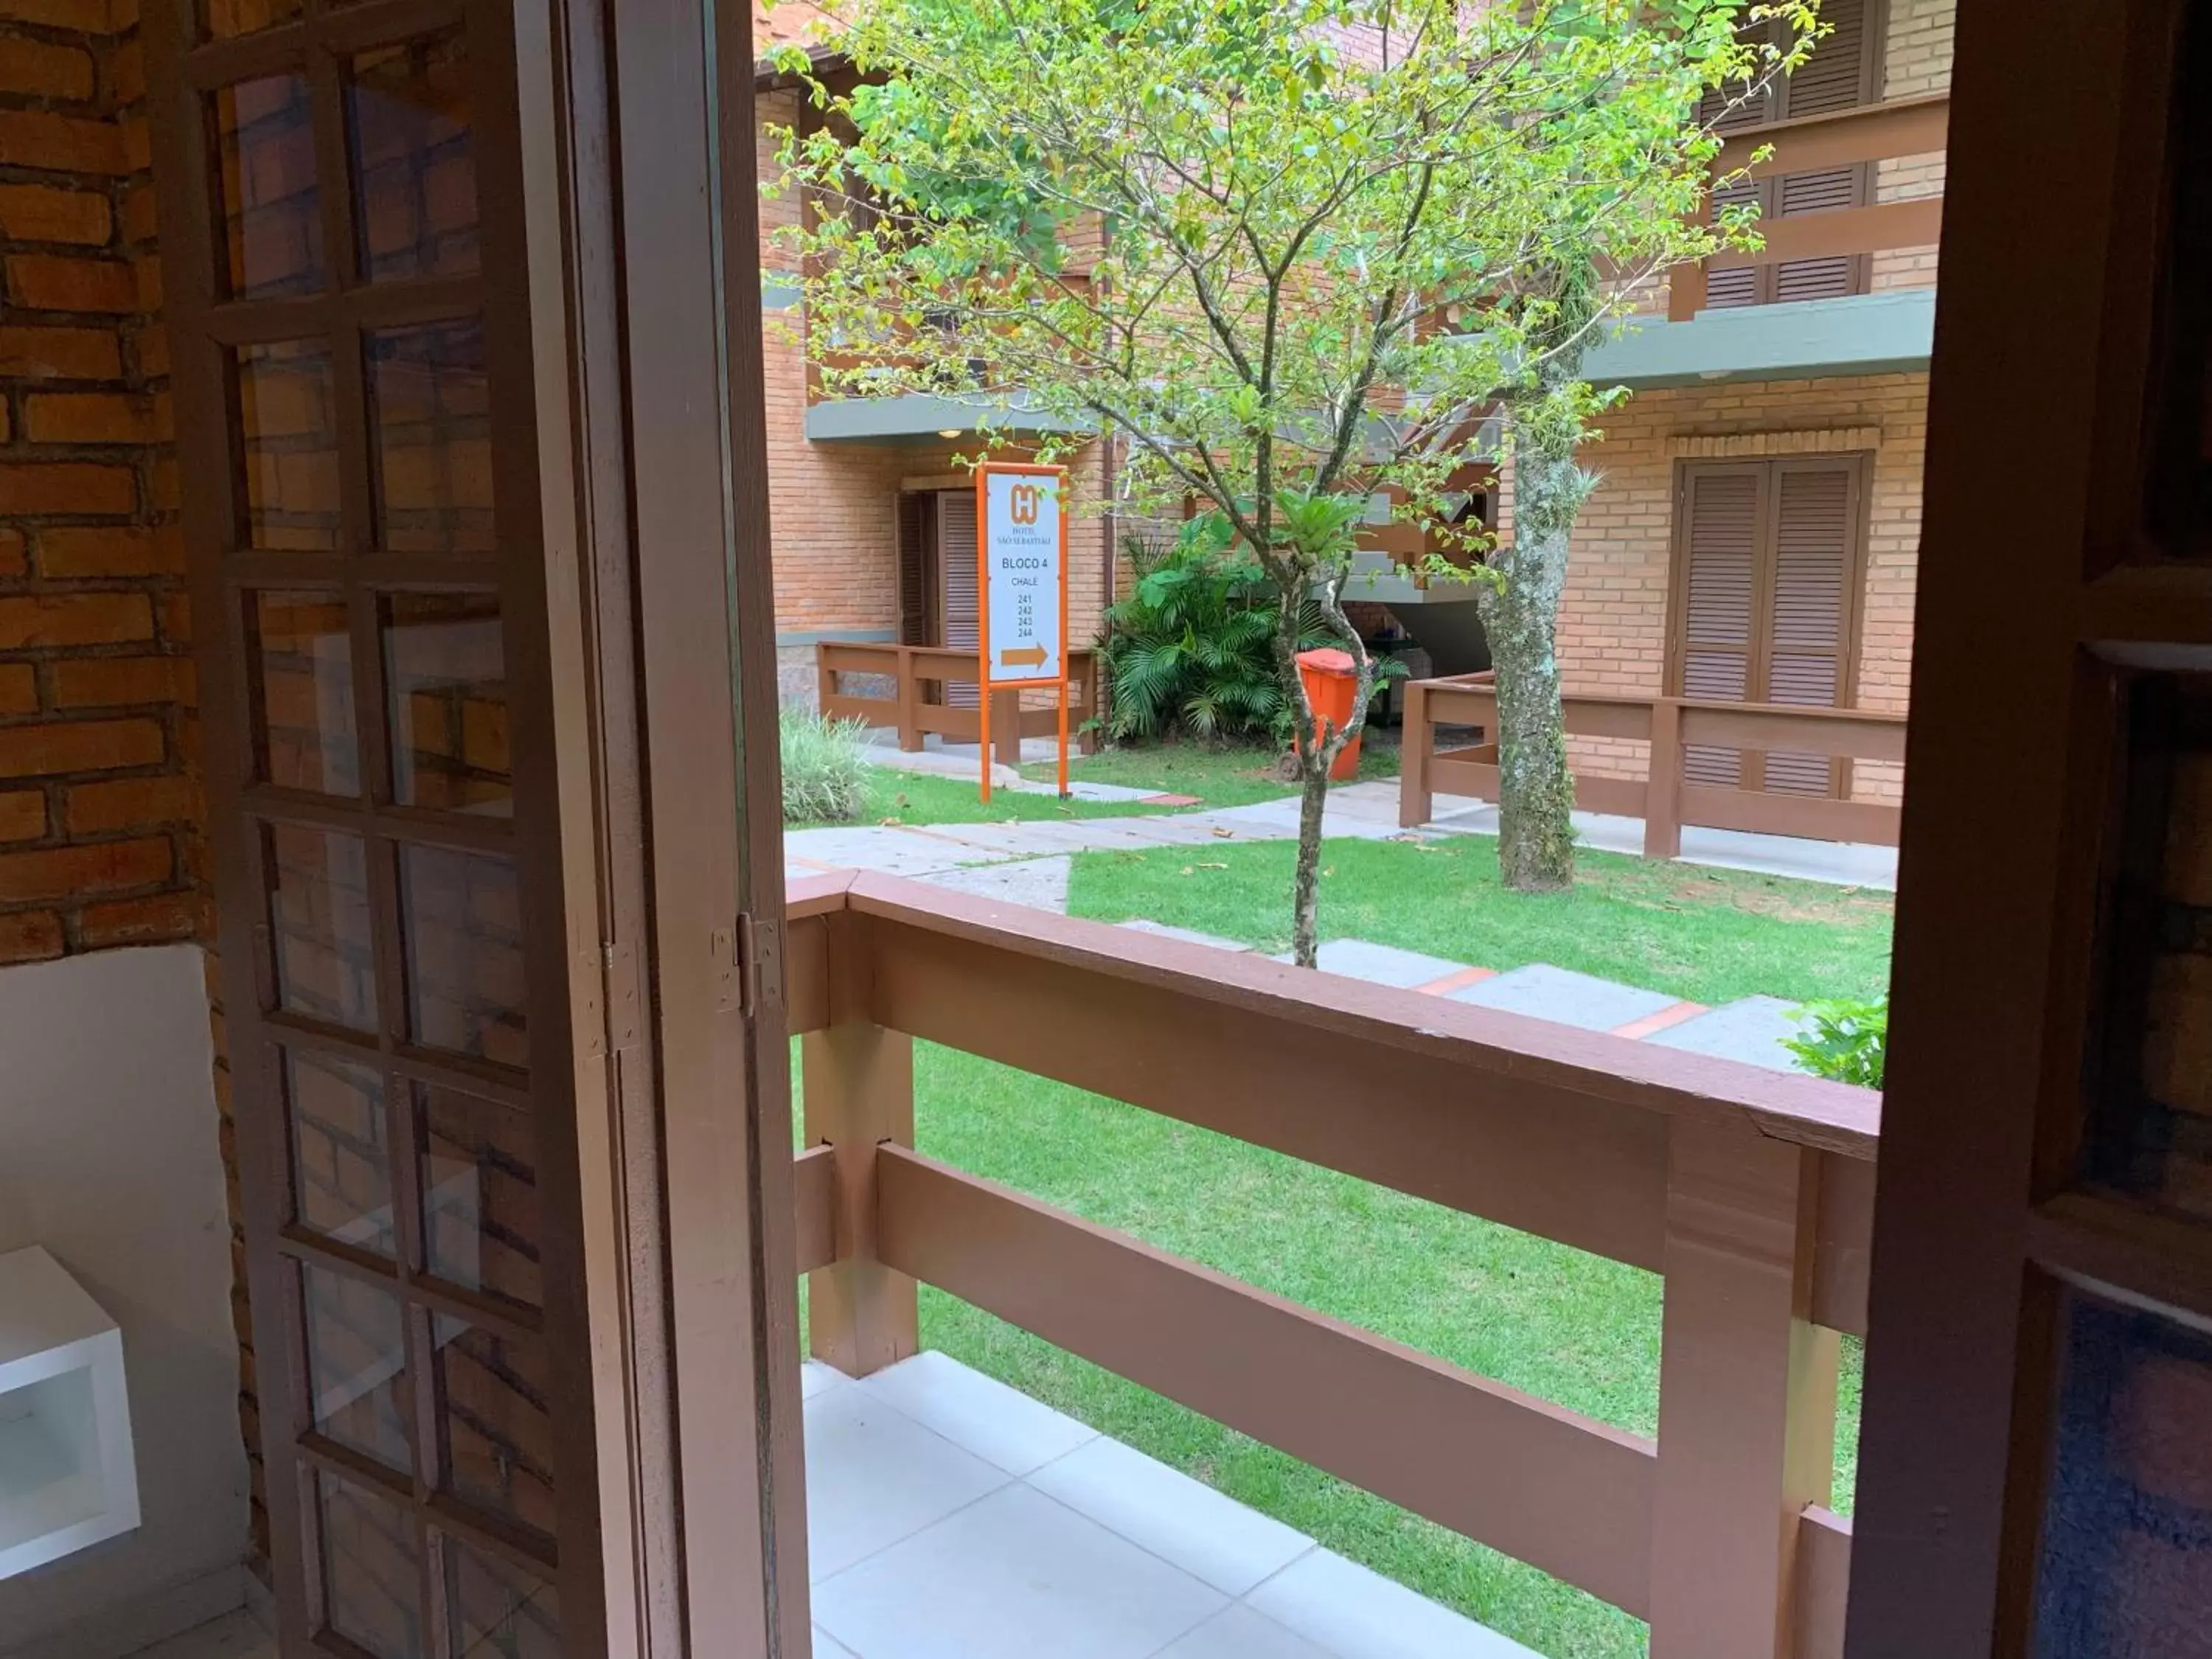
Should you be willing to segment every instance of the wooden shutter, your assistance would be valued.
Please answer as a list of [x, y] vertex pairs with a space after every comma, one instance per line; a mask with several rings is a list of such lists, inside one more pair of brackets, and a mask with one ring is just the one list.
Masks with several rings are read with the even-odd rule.
[[[1695, 465], [1686, 469], [1678, 500], [1678, 576], [1673, 686], [1690, 698], [1832, 708], [1848, 702], [1861, 532], [1863, 461], [1857, 456]], [[1846, 781], [1839, 769], [1822, 757], [1787, 753], [1756, 754], [1693, 744], [1685, 750], [1685, 778], [1692, 783], [1814, 794], [1838, 793]]]
[[[1751, 700], [1760, 559], [1765, 517], [1766, 465], [1755, 463], [1696, 467], [1686, 473], [1683, 495], [1678, 675], [1680, 694], [1692, 698], [1731, 701]], [[1741, 757], [1734, 750], [1692, 745], [1685, 749], [1685, 777], [1689, 782], [1736, 787], [1741, 781]]]
[[[1845, 691], [1856, 534], [1859, 469], [1855, 462], [1823, 459], [1774, 463], [1772, 547], [1765, 611], [1763, 702], [1821, 707], [1838, 707]], [[1839, 786], [1837, 765], [1825, 757], [1770, 752], [1765, 760], [1764, 785], [1770, 791], [1816, 794], [1835, 793]]]
[[[1779, 86], [1723, 116], [1725, 94], [1708, 94], [1703, 114], [1723, 131], [1843, 111], [1875, 100], [1880, 86], [1881, 0], [1823, 0], [1820, 18], [1832, 27], [1804, 64]], [[1838, 297], [1867, 291], [1870, 262], [1863, 256], [1839, 256], [1710, 272], [1707, 305], [1719, 307]], [[1864, 164], [1745, 183], [1714, 193], [1716, 207], [1757, 201], [1765, 219], [1863, 205], [1871, 200], [1872, 170]], [[1752, 27], [1754, 33], [1782, 42], [1783, 22], [1778, 20]]]
[[[975, 653], [980, 647], [977, 528], [973, 492], [953, 489], [935, 494], [937, 528], [939, 617], [939, 644]], [[974, 708], [979, 703], [976, 684], [970, 682], [946, 685], [947, 702], [954, 707]]]
[[898, 496], [897, 547], [899, 605], [898, 640], [905, 645], [931, 644], [933, 613], [932, 576], [935, 528], [935, 496], [927, 492], [905, 492]]
[[[1707, 93], [1699, 108], [1699, 120], [1724, 133], [1765, 125], [1776, 119], [1777, 88], [1768, 84], [1750, 96], [1747, 82], [1729, 82]], [[1762, 287], [1771, 288], [1766, 267], [1745, 266], [1707, 272], [1706, 307], [1712, 308], [1737, 307], [1762, 302]], [[1714, 210], [1757, 204], [1764, 215], [1771, 210], [1766, 181], [1745, 181], [1712, 192]], [[1763, 22], [1744, 26], [1739, 35], [1758, 44], [1771, 37], [1770, 25]]]

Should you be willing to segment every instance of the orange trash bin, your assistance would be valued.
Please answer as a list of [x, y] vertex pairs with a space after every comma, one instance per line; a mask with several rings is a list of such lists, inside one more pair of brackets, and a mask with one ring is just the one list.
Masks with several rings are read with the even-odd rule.
[[[1338, 647], [1321, 647], [1299, 653], [1296, 659], [1308, 701], [1324, 735], [1351, 723], [1358, 678], [1354, 658]], [[1344, 747], [1329, 770], [1330, 781], [1340, 781], [1355, 777], [1360, 757], [1361, 737], [1356, 736]]]

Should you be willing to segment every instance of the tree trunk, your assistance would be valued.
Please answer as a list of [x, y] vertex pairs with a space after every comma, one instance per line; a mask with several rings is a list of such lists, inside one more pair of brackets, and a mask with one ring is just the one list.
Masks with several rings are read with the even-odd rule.
[[1479, 590], [1478, 599], [1492, 653], [1498, 701], [1499, 860], [1504, 886], [1518, 891], [1552, 891], [1571, 886], [1574, 868], [1573, 781], [1567, 764], [1556, 633], [1572, 524], [1589, 486], [1571, 453], [1544, 453], [1548, 447], [1540, 439], [1514, 445], [1515, 517], [1512, 541], [1495, 562], [1503, 580], [1497, 590]]
[[1301, 785], [1299, 826], [1294, 876], [1292, 956], [1297, 966], [1316, 969], [1318, 889], [1323, 821], [1331, 759], [1320, 758], [1323, 745], [1316, 745], [1314, 759], [1307, 763]]

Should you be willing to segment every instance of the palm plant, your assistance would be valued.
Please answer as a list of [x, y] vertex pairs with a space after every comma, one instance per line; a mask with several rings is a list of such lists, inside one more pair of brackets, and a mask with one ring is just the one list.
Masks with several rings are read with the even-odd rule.
[[[1291, 714], [1273, 652], [1276, 607], [1257, 560], [1236, 544], [1226, 520], [1212, 513], [1185, 521], [1171, 543], [1148, 543], [1133, 537], [1126, 544], [1135, 579], [1130, 597], [1107, 608], [1101, 647], [1110, 679], [1113, 701], [1104, 729], [1115, 741], [1181, 736], [1200, 740], [1286, 736]], [[1330, 638], [1316, 606], [1301, 619], [1301, 647]]]

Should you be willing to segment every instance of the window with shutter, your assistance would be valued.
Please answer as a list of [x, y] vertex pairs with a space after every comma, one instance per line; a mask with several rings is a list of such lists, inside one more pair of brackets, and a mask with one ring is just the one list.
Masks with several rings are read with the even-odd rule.
[[[1884, 0], [1824, 0], [1819, 15], [1832, 31], [1822, 38], [1806, 63], [1781, 84], [1729, 110], [1727, 88], [1708, 95], [1702, 114], [1723, 131], [1839, 112], [1878, 98]], [[1707, 305], [1720, 307], [1828, 298], [1866, 292], [1870, 263], [1864, 256], [1842, 256], [1738, 268], [1709, 274]], [[1865, 205], [1872, 200], [1872, 168], [1863, 164], [1741, 184], [1714, 193], [1716, 207], [1757, 202], [1763, 219]], [[1778, 19], [1749, 26], [1753, 35], [1784, 42], [1786, 24]]]
[[[1678, 490], [1675, 605], [1669, 678], [1670, 688], [1686, 697], [1816, 707], [1845, 706], [1850, 701], [1856, 592], [1861, 580], [1865, 457], [1820, 457], [1685, 465]], [[1820, 756], [1690, 746], [1685, 751], [1685, 778], [1692, 783], [1798, 793], [1840, 794], [1849, 781], [1841, 767]]]

